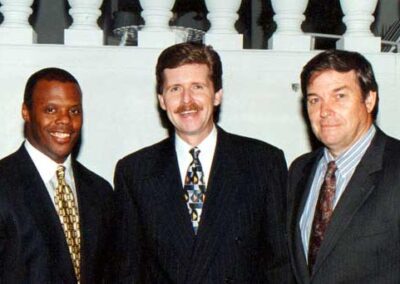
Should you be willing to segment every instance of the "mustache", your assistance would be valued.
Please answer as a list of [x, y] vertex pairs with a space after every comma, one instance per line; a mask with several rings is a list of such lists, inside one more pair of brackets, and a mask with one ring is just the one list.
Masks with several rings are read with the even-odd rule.
[[173, 112], [176, 113], [180, 113], [190, 111], [201, 111], [203, 108], [194, 102], [193, 102], [186, 104], [182, 104], [178, 106], [178, 108]]

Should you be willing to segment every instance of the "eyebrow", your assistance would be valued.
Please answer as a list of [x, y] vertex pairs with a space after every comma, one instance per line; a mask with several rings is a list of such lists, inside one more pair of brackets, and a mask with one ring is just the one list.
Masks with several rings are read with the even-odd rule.
[[[341, 90], [348, 89], [348, 86], [347, 85], [343, 85], [343, 86], [338, 87], [332, 90], [334, 92], [343, 91]], [[317, 94], [315, 93], [308, 93], [306, 94], [307, 98], [309, 96], [317, 96]]]
[[349, 88], [345, 85], [342, 86], [337, 88], [336, 87], [333, 91], [335, 92], [340, 91], [344, 89], [348, 89]]

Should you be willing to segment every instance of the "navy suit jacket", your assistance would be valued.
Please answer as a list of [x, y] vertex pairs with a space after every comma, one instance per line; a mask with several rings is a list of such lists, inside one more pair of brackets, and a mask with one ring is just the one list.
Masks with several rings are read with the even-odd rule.
[[218, 128], [217, 144], [207, 188], [207, 195], [197, 236], [194, 234], [184, 195], [175, 149], [174, 138], [169, 138], [126, 157], [117, 164], [115, 176], [115, 188], [121, 211], [122, 241], [117, 242], [123, 244], [120, 267], [121, 282], [128, 283], [167, 283], [213, 284], [224, 283], [287, 283], [291, 277], [288, 256], [285, 228], [285, 189], [287, 168], [282, 151], [261, 141], [229, 134]]
[[332, 284], [341, 283], [363, 284], [400, 283], [400, 141], [387, 136], [378, 129], [377, 133], [357, 167], [342, 196], [336, 206], [316, 260], [313, 275], [309, 275], [300, 232], [299, 224], [314, 176], [318, 162], [323, 153], [322, 149], [313, 152], [300, 157], [294, 161], [289, 170], [289, 207], [288, 223], [289, 239], [289, 244], [293, 269], [298, 283]]
[[[19, 150], [0, 161], [0, 283], [76, 283], [75, 276], [72, 263], [61, 224], [54, 206], [39, 173], [23, 145]], [[104, 275], [109, 269], [106, 263], [110, 254], [109, 248], [110, 240], [112, 211], [112, 188], [105, 180], [90, 171], [73, 159], [72, 164], [78, 199], [81, 230], [81, 283], [101, 283], [104, 279]]]

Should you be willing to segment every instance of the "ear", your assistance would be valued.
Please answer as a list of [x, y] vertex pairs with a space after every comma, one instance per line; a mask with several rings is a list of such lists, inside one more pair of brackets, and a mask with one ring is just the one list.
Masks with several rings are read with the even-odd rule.
[[30, 122], [30, 114], [29, 109], [25, 103], [22, 104], [22, 109], [21, 111], [22, 117], [25, 122]]
[[157, 97], [158, 95], [159, 106], [160, 104], [161, 110], [162, 108], [165, 112], [166, 108], [164, 98], [162, 94], [158, 94]]
[[372, 112], [374, 108], [376, 103], [377, 93], [373, 91], [369, 91], [368, 95], [366, 97], [364, 102], [366, 106], [368, 113], [370, 113]]
[[214, 106], [217, 106], [221, 104], [223, 95], [223, 89], [221, 88], [220, 90], [216, 92], [214, 98], [214, 103], [213, 101]]

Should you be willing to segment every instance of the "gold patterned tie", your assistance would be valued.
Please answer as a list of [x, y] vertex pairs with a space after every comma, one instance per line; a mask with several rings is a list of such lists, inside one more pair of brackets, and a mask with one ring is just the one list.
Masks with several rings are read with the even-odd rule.
[[75, 272], [79, 284], [80, 278], [80, 233], [79, 216], [73, 193], [70, 187], [66, 184], [65, 177], [65, 167], [61, 165], [57, 169], [56, 173], [58, 184], [55, 193], [55, 206], [60, 219], [65, 235]]

